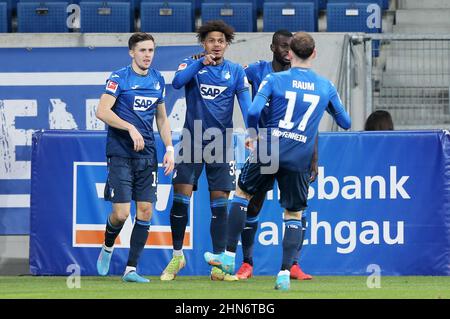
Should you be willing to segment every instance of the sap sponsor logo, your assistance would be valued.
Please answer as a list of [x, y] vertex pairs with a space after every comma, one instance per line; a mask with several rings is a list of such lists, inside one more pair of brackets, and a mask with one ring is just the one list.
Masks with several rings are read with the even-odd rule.
[[106, 90], [112, 92], [112, 93], [116, 93], [118, 87], [118, 83], [111, 80], [108, 80], [106, 88]]
[[136, 111], [145, 111], [151, 107], [158, 99], [159, 98], [153, 97], [147, 97], [139, 96], [135, 96], [133, 105], [133, 109]]
[[[348, 254], [354, 252], [358, 245], [400, 245], [404, 245], [404, 221], [398, 221], [395, 223], [388, 221], [375, 221], [371, 220], [363, 221], [340, 221], [334, 225], [327, 221], [318, 219], [318, 212], [311, 212], [309, 226], [306, 227], [309, 229], [309, 238], [304, 239], [303, 245], [336, 245], [336, 252], [340, 254]], [[284, 226], [280, 232], [277, 224], [273, 222], [264, 222], [260, 226], [261, 230], [258, 236], [258, 240], [260, 244], [265, 246], [272, 245], [280, 245], [282, 241]]]
[[201, 84], [200, 87], [200, 92], [203, 98], [208, 100], [212, 100], [219, 96], [219, 95], [227, 89], [227, 87], [219, 86], [215, 86], [211, 85]]

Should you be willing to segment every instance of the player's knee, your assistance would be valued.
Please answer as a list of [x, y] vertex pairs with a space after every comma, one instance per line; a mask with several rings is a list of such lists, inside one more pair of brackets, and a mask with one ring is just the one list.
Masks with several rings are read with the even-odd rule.
[[252, 197], [253, 196], [247, 193], [241, 189], [240, 188], [239, 186], [236, 187], [235, 196], [236, 196], [247, 199], [248, 200], [250, 200]]
[[285, 210], [284, 213], [284, 219], [287, 220], [297, 220], [301, 221], [302, 219], [302, 212], [304, 211], [293, 211]]
[[193, 185], [187, 184], [174, 184], [173, 187], [174, 193], [189, 197], [190, 198], [192, 194], [193, 190]]
[[146, 221], [150, 221], [152, 216], [152, 204], [150, 203], [138, 203], [137, 206], [137, 211], [138, 219]]
[[115, 224], [121, 224], [125, 223], [125, 222], [128, 217], [130, 213], [129, 210], [122, 208], [117, 208], [113, 210], [112, 217], [112, 222]]

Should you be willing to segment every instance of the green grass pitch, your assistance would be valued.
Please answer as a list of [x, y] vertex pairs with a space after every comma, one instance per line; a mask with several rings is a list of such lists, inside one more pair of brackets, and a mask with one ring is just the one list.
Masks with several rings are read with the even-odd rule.
[[151, 282], [146, 284], [125, 283], [121, 281], [121, 277], [114, 276], [102, 277], [80, 277], [80, 288], [68, 288], [67, 281], [70, 285], [75, 282], [73, 278], [67, 277], [0, 276], [0, 299], [14, 298], [19, 299], [49, 298], [54, 299], [95, 299], [99, 298], [132, 299], [275, 299], [394, 299], [450, 299], [450, 277], [416, 276], [381, 276], [380, 288], [367, 288], [367, 276], [316, 276], [310, 281], [291, 281], [291, 290], [287, 292], [280, 292], [273, 289], [276, 276], [258, 276], [245, 281], [231, 282], [214, 282], [203, 276], [178, 276], [175, 281], [161, 282], [157, 276], [150, 276]]

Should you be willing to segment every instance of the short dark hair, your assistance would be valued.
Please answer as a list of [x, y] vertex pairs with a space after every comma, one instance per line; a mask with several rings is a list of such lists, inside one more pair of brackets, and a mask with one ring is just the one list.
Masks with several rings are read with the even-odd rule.
[[230, 44], [234, 38], [234, 28], [225, 23], [223, 20], [210, 20], [198, 28], [197, 33], [197, 37], [201, 43], [202, 42], [206, 39], [208, 33], [216, 31], [216, 32], [220, 32], [224, 34], [227, 42], [228, 43]]
[[364, 129], [366, 131], [377, 131], [394, 130], [394, 126], [393, 121], [391, 115], [388, 111], [382, 110], [377, 110], [370, 114], [366, 121]]
[[285, 29], [280, 29], [275, 32], [272, 37], [272, 44], [275, 44], [280, 36], [289, 37], [293, 37], [293, 33]]
[[153, 36], [147, 33], [141, 32], [136, 32], [129, 38], [128, 43], [129, 50], [133, 50], [137, 43], [144, 41], [150, 40], [154, 42], [155, 42]]
[[290, 45], [291, 50], [301, 59], [304, 60], [310, 57], [314, 51], [315, 47], [315, 42], [311, 35], [305, 32], [298, 32], [296, 33], [295, 33], [291, 42]]

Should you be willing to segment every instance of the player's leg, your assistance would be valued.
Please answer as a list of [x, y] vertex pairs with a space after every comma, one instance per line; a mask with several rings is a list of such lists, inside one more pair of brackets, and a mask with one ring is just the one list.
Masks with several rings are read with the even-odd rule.
[[252, 277], [253, 273], [253, 250], [256, 232], [257, 232], [259, 218], [258, 216], [262, 208], [267, 192], [266, 190], [261, 190], [256, 193], [250, 200], [247, 209], [247, 215], [245, 225], [241, 235], [242, 248], [243, 254], [243, 263], [239, 269], [236, 273], [236, 276], [240, 279], [247, 279]]
[[207, 252], [204, 256], [206, 261], [211, 265], [220, 267], [225, 272], [232, 275], [234, 272], [236, 248], [242, 231], [245, 225], [246, 213], [248, 202], [252, 195], [246, 193], [237, 186], [235, 194], [231, 202], [229, 212], [229, 217], [227, 227], [227, 239], [226, 252], [219, 254], [215, 254]]
[[173, 184], [173, 198], [170, 216], [171, 231], [173, 247], [173, 253], [172, 258], [162, 273], [160, 277], [161, 280], [166, 281], [174, 280], [179, 271], [186, 265], [186, 260], [182, 250], [183, 246], [185, 232], [188, 221], [189, 206], [192, 193], [197, 187], [198, 176], [201, 174], [202, 164], [186, 163], [180, 163], [175, 166], [172, 182]]
[[230, 191], [234, 190], [236, 185], [235, 178], [235, 166], [234, 161], [227, 163], [205, 163], [206, 175], [208, 182], [208, 187], [210, 194], [211, 220], [210, 228], [213, 250], [213, 254], [219, 254], [225, 251], [226, 245], [227, 228], [226, 230], [227, 223], [228, 199]]
[[281, 268], [275, 285], [275, 289], [284, 290], [288, 290], [290, 286], [290, 271], [295, 256], [297, 255], [303, 235], [302, 225], [301, 221], [302, 217], [302, 212], [307, 206], [307, 199], [309, 183], [309, 173], [295, 172], [282, 169], [277, 173], [278, 184], [280, 189], [280, 205], [285, 208], [284, 217], [285, 227], [283, 241], [283, 255]]
[[104, 196], [105, 200], [112, 202], [112, 212], [107, 218], [105, 233], [105, 240], [99, 255], [97, 262], [97, 268], [98, 274], [104, 276], [108, 274], [115, 241], [119, 234], [124, 224], [130, 213], [130, 204], [132, 196], [132, 188], [131, 190], [132, 181], [131, 164], [128, 159], [117, 157], [111, 157], [107, 159], [108, 171], [108, 177], [105, 185]]
[[210, 223], [210, 233], [212, 241], [213, 253], [215, 254], [219, 254], [225, 251], [226, 245], [227, 211], [228, 203], [229, 191], [225, 191], [211, 190], [210, 193], [211, 222]]
[[293, 264], [290, 270], [290, 277], [291, 279], [304, 280], [311, 280], [313, 277], [309, 274], [305, 273], [302, 269], [299, 264], [300, 252], [302, 248], [305, 235], [306, 232], [307, 222], [305, 214], [305, 211], [303, 211], [302, 218], [301, 223], [302, 221], [302, 236], [298, 250], [298, 252], [294, 259]]
[[132, 198], [136, 203], [136, 215], [130, 241], [130, 250], [126, 268], [124, 273], [123, 280], [129, 282], [135, 282], [142, 283], [149, 282], [149, 280], [139, 275], [136, 270], [140, 256], [145, 246], [148, 236], [152, 214], [152, 203], [156, 201], [157, 179], [158, 166], [156, 158], [131, 159], [133, 169], [134, 183]]
[[[234, 161], [227, 163], [210, 163], [206, 164], [206, 174], [208, 182], [208, 186], [210, 193], [211, 220], [210, 225], [210, 233], [212, 241], [213, 254], [217, 255], [222, 253], [225, 251], [227, 240], [227, 228], [228, 206], [228, 200], [230, 191], [235, 189], [235, 166]], [[219, 268], [213, 266], [211, 270], [210, 277], [213, 280], [233, 281], [238, 280], [236, 277], [226, 273]]]
[[112, 212], [107, 219], [105, 234], [105, 240], [97, 260], [97, 271], [99, 275], [104, 276], [108, 275], [111, 260], [114, 248], [114, 243], [120, 232], [125, 222], [129, 215], [130, 211], [130, 203], [114, 203]]
[[264, 188], [269, 183], [273, 183], [273, 175], [264, 175], [260, 174], [260, 164], [247, 161], [244, 165], [241, 172], [234, 196], [231, 202], [229, 210], [227, 232], [227, 247], [225, 253], [219, 255], [205, 254], [205, 259], [209, 264], [218, 265], [226, 272], [230, 274], [234, 272], [235, 255], [238, 242], [245, 224], [248, 202], [258, 189]]
[[149, 280], [143, 277], [138, 274], [136, 268], [141, 254], [144, 248], [147, 241], [150, 226], [150, 222], [152, 214], [152, 202], [136, 202], [136, 207], [137, 211], [131, 236], [130, 241], [130, 249], [126, 268], [124, 273], [123, 280], [129, 282], [137, 282], [142, 283], [149, 282]]

